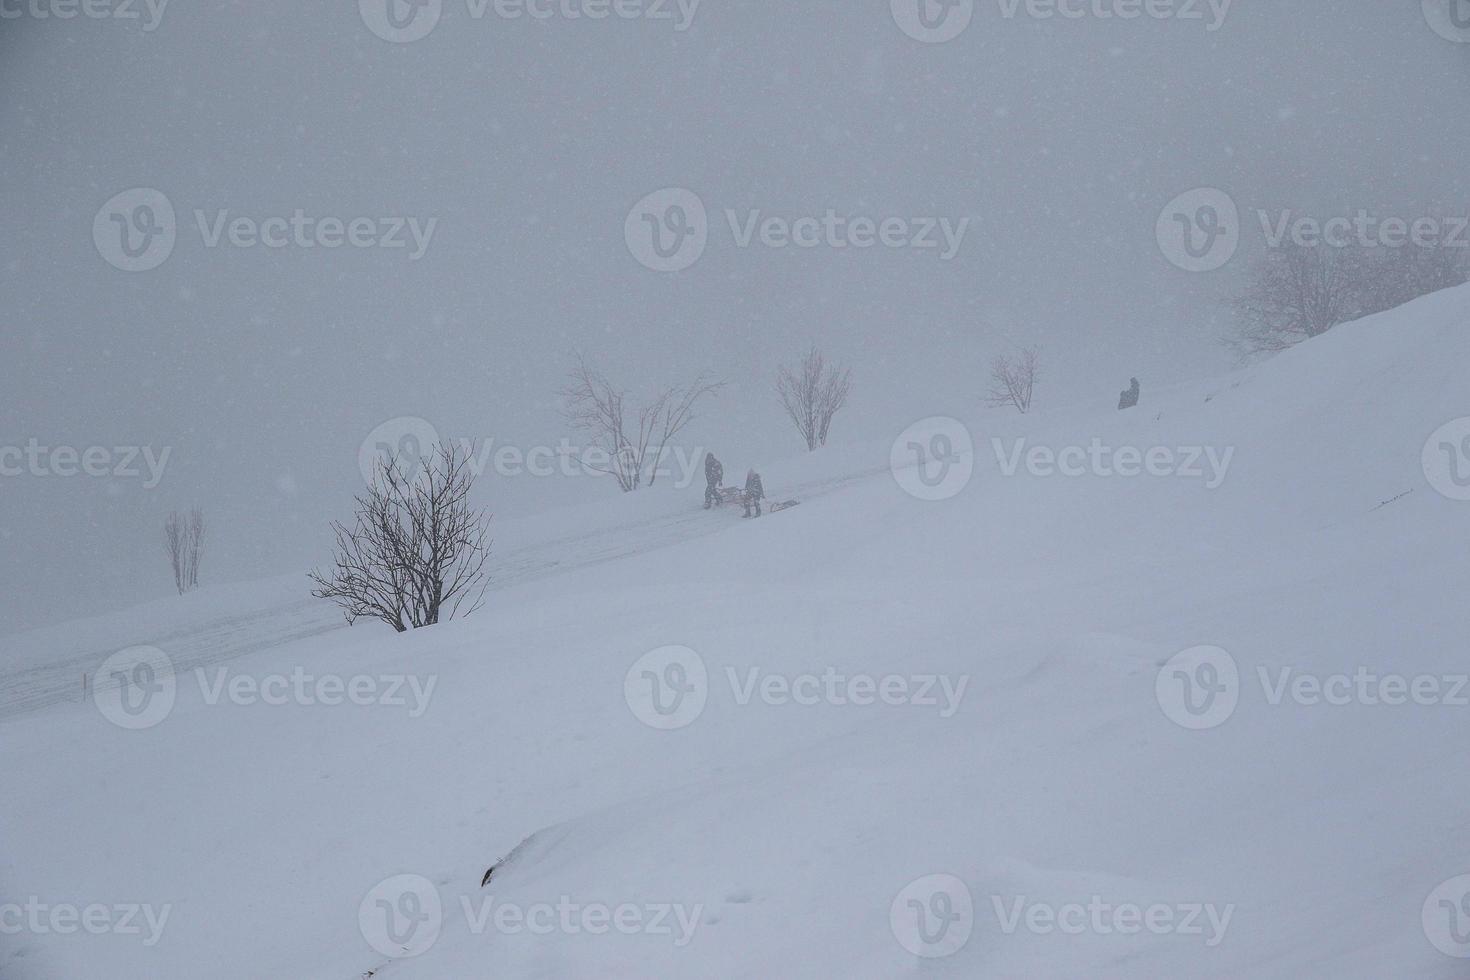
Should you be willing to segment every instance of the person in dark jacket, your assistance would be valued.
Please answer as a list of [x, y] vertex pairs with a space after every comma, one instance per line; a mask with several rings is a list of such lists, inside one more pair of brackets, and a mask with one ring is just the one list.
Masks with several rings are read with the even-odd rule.
[[705, 472], [707, 484], [705, 497], [704, 508], [709, 510], [718, 500], [718, 493], [723, 477], [723, 467], [719, 460], [707, 451], [705, 462]]
[[742, 500], [745, 518], [762, 516], [761, 501], [764, 497], [764, 490], [760, 476], [752, 468], [747, 474]]
[[1141, 388], [1140, 383], [1137, 378], [1132, 378], [1130, 388], [1122, 392], [1120, 397], [1119, 410], [1125, 410], [1130, 409], [1138, 405], [1141, 393]]

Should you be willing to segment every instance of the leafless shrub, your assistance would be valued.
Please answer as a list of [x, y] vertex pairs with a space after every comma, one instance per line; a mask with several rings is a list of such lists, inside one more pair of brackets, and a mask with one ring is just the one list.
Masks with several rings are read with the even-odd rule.
[[700, 399], [721, 389], [725, 384], [701, 374], [687, 385], [660, 388], [644, 406], [632, 409], [626, 405], [626, 392], [612, 384], [605, 375], [590, 366], [585, 356], [577, 353], [566, 384], [559, 392], [563, 402], [563, 416], [573, 428], [589, 433], [591, 444], [606, 451], [611, 460], [605, 468], [583, 460], [589, 468], [613, 474], [624, 493], [645, 486], [652, 486], [657, 478], [659, 465], [671, 441], [694, 419], [694, 408]]
[[778, 371], [775, 387], [786, 412], [811, 451], [826, 444], [832, 418], [846, 404], [851, 388], [851, 373], [849, 368], [834, 365], [829, 368], [821, 351], [813, 345], [799, 366], [794, 369], [782, 366]]
[[1244, 290], [1232, 302], [1240, 323], [1238, 334], [1226, 340], [1242, 357], [1280, 351], [1322, 334], [1342, 323], [1399, 306], [1419, 296], [1466, 282], [1470, 275], [1462, 249], [1405, 247], [1368, 250], [1356, 247], [1308, 246], [1293, 243], [1276, 250], [1254, 265]]
[[1466, 254], [1470, 249], [1442, 245], [1437, 247], [1412, 247], [1388, 248], [1370, 267], [1364, 281], [1361, 300], [1361, 313], [1365, 316], [1395, 308], [1424, 295], [1470, 282], [1470, 258]]
[[1023, 348], [1014, 355], [999, 355], [992, 362], [990, 375], [992, 384], [986, 398], [987, 404], [993, 407], [1013, 406], [1022, 414], [1027, 413], [1031, 407], [1035, 384], [1041, 376], [1039, 348], [1033, 346]]
[[1230, 343], [1242, 356], [1283, 350], [1324, 333], [1340, 323], [1356, 318], [1361, 311], [1360, 287], [1367, 273], [1363, 252], [1358, 249], [1337, 249], [1287, 244], [1256, 263], [1244, 290], [1233, 303], [1241, 324], [1239, 335]]
[[183, 515], [176, 511], [171, 512], [165, 523], [166, 551], [169, 558], [177, 591], [181, 595], [198, 587], [198, 576], [205, 530], [205, 525], [201, 510], [196, 508]]
[[469, 497], [474, 478], [466, 451], [456, 448], [438, 448], [421, 463], [392, 456], [380, 463], [366, 492], [357, 497], [354, 525], [332, 524], [335, 540], [333, 566], [328, 572], [314, 571], [309, 575], [316, 585], [312, 595], [337, 602], [350, 624], [363, 617], [378, 618], [401, 632], [455, 618], [463, 607], [465, 616], [480, 608], [489, 579], [484, 570], [489, 554], [488, 515], [471, 507]]

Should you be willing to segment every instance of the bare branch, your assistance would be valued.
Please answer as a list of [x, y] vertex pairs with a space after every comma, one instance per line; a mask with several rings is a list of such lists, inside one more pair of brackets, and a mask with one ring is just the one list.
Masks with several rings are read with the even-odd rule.
[[998, 355], [992, 362], [990, 377], [992, 384], [985, 401], [992, 407], [1014, 406], [1023, 415], [1031, 408], [1035, 384], [1041, 378], [1040, 355], [1039, 348], [1032, 346], [1023, 348], [1015, 355]]
[[845, 405], [851, 390], [851, 373], [849, 368], [828, 368], [823, 353], [814, 345], [795, 369], [783, 366], [778, 370], [775, 389], [788, 416], [811, 452], [826, 444], [832, 419]]
[[647, 484], [651, 486], [657, 479], [659, 465], [669, 445], [694, 418], [694, 410], [699, 400], [718, 391], [725, 385], [702, 374], [685, 386], [666, 387], [657, 391], [649, 401], [630, 416], [625, 406], [626, 394], [588, 364], [585, 355], [576, 354], [567, 382], [559, 392], [563, 405], [563, 418], [574, 428], [588, 433], [592, 444], [608, 453], [611, 462], [604, 468], [582, 461], [588, 468], [615, 475], [623, 492], [631, 492]]
[[489, 557], [488, 516], [470, 506], [468, 498], [474, 479], [466, 450], [438, 447], [430, 464], [410, 475], [396, 455], [381, 463], [365, 493], [357, 497], [354, 525], [333, 524], [335, 542], [333, 565], [328, 572], [314, 571], [310, 576], [317, 586], [311, 594], [337, 602], [350, 624], [363, 617], [378, 618], [401, 632], [478, 610], [489, 580], [484, 570]]

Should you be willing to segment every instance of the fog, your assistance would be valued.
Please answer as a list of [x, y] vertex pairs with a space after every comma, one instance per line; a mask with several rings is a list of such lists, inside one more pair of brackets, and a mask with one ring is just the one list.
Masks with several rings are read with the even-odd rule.
[[[890, 439], [915, 419], [979, 406], [991, 357], [1020, 345], [1041, 345], [1047, 370], [1039, 402], [1109, 406], [1132, 375], [1155, 389], [1231, 369], [1229, 298], [1264, 241], [1258, 213], [1422, 216], [1467, 213], [1470, 49], [1435, 32], [1418, 3], [1340, 0], [1192, 5], [1189, 17], [1100, 18], [1094, 5], [1063, 5], [1083, 17], [1038, 17], [1007, 3], [977, 2], [967, 29], [941, 44], [908, 37], [885, 2], [718, 0], [660, 7], [666, 17], [511, 17], [450, 0], [429, 35], [404, 44], [381, 39], [357, 4], [205, 0], [63, 19], [64, 3], [0, 0], [0, 340], [1, 446], [107, 448], [106, 476], [64, 475], [55, 461], [0, 477], [0, 631], [12, 632], [171, 594], [161, 528], [169, 511], [200, 506], [210, 520], [205, 585], [305, 570], [329, 557], [328, 521], [349, 516], [364, 439], [389, 419], [423, 417], [442, 435], [529, 449], [579, 438], [561, 418], [558, 394], [574, 350], [632, 390], [709, 373], [728, 382], [681, 437], [684, 447], [715, 447], [732, 471], [802, 451], [771, 389], [775, 370], [815, 344], [853, 368], [853, 400], [832, 431], [834, 444]], [[1182, 270], [1160, 249], [1155, 222], [1172, 198], [1199, 187], [1223, 189], [1240, 209], [1240, 250], [1223, 269]], [[624, 233], [635, 203], [662, 188], [688, 188], [707, 209], [707, 248], [688, 268], [662, 273], [640, 263]], [[155, 268], [129, 272], [107, 257], [93, 229], [111, 199], [136, 187], [160, 191], [176, 214], [173, 250]], [[793, 245], [754, 229], [766, 218], [825, 217], [928, 219], [939, 247]], [[610, 479], [486, 475], [475, 491], [498, 520], [617, 494]], [[331, 238], [362, 217], [361, 233], [406, 244], [324, 247], [305, 223]], [[301, 231], [264, 246], [252, 237], [282, 230], [299, 210]], [[134, 446], [137, 477], [115, 471]]]

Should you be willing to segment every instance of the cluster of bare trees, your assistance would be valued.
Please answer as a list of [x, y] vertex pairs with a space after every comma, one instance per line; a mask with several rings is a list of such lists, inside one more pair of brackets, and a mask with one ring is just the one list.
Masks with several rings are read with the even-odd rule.
[[479, 609], [489, 580], [484, 568], [489, 555], [489, 516], [471, 506], [469, 496], [474, 478], [467, 453], [460, 449], [438, 447], [422, 465], [393, 456], [381, 463], [365, 493], [357, 497], [354, 524], [333, 523], [335, 542], [332, 568], [311, 572], [315, 597], [333, 600], [342, 608], [349, 624], [362, 617], [377, 618], [401, 632], [434, 624]]
[[827, 364], [825, 356], [816, 346], [812, 346], [799, 365], [779, 368], [775, 386], [787, 415], [811, 451], [826, 445], [832, 419], [846, 404], [851, 390], [851, 372], [849, 368]]
[[1022, 348], [1014, 354], [1003, 354], [996, 356], [992, 362], [990, 375], [991, 385], [985, 401], [992, 407], [1013, 407], [1022, 414], [1027, 413], [1031, 407], [1035, 386], [1041, 375], [1039, 347], [1032, 346]]
[[588, 468], [613, 474], [624, 493], [655, 484], [659, 466], [671, 443], [694, 418], [696, 403], [725, 385], [702, 374], [685, 385], [660, 388], [647, 402], [629, 406], [626, 391], [612, 384], [604, 374], [590, 366], [585, 355], [577, 354], [566, 384], [560, 392], [565, 420], [574, 428], [589, 434], [591, 444], [605, 450], [611, 461], [604, 467], [583, 459]]
[[[583, 459], [589, 469], [614, 475], [624, 493], [655, 484], [660, 463], [681, 431], [694, 419], [697, 403], [725, 387], [725, 383], [702, 373], [686, 384], [661, 387], [642, 403], [631, 404], [627, 392], [590, 364], [585, 355], [577, 353], [560, 394], [563, 418], [574, 428], [589, 434], [591, 445], [605, 451], [611, 461], [604, 466]], [[774, 385], [785, 412], [810, 451], [826, 444], [834, 416], [847, 404], [852, 385], [850, 368], [829, 363], [820, 349], [813, 345], [798, 364], [779, 367]]]
[[1470, 281], [1470, 267], [1462, 249], [1409, 247], [1373, 249], [1286, 244], [1255, 264], [1243, 289], [1232, 301], [1240, 329], [1226, 341], [1243, 356], [1279, 351], [1322, 334], [1342, 323], [1391, 309], [1423, 295]]
[[205, 525], [201, 510], [195, 508], [182, 515], [177, 511], [171, 512], [165, 523], [166, 547], [177, 591], [181, 595], [198, 587], [198, 579], [205, 529]]

